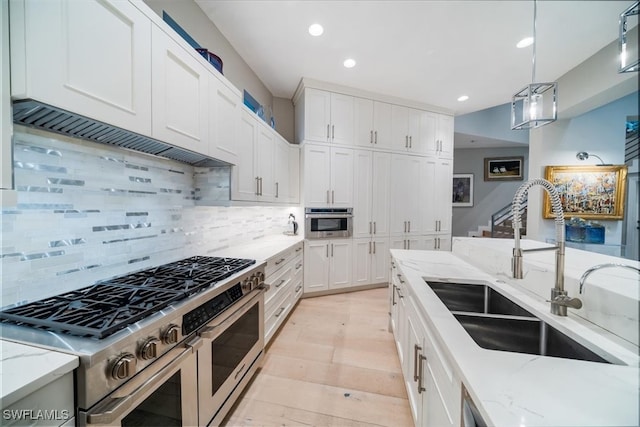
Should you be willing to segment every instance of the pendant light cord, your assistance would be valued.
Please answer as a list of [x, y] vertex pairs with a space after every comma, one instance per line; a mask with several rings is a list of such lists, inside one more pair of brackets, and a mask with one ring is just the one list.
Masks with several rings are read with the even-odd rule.
[[536, 82], [535, 75], [535, 69], [536, 49], [537, 40], [536, 33], [536, 29], [537, 7], [537, 2], [538, 1], [534, 0], [534, 4], [533, 35], [533, 42], [532, 65], [532, 83]]

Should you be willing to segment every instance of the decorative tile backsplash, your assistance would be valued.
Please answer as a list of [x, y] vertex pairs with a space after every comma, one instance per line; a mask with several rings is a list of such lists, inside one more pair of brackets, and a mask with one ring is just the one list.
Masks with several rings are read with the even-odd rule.
[[[203, 193], [209, 200], [229, 198], [229, 170], [223, 168], [206, 170], [177, 162], [143, 154], [16, 126], [14, 136], [14, 170], [18, 201], [16, 208], [3, 209], [1, 217], [0, 265], [2, 272], [2, 307], [20, 302], [36, 300], [89, 285], [96, 281], [195, 255], [203, 255], [272, 234], [280, 234], [286, 229], [289, 212], [298, 213], [299, 207], [278, 206], [214, 207], [196, 205]], [[196, 187], [194, 175], [200, 176]]]

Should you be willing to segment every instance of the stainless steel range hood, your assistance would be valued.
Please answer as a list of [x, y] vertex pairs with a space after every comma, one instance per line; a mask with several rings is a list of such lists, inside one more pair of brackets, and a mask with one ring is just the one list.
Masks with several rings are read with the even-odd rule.
[[100, 143], [116, 146], [162, 157], [200, 167], [222, 167], [231, 165], [216, 159], [162, 142], [152, 138], [129, 131], [74, 113], [33, 100], [29, 99], [13, 102], [13, 119], [15, 123], [56, 133]]

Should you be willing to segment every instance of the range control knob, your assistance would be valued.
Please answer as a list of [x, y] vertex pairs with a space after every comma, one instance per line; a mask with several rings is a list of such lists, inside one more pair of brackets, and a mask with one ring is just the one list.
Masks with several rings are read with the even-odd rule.
[[265, 276], [263, 272], [257, 272], [252, 276], [253, 280], [254, 288], [255, 288], [263, 284]]
[[178, 342], [179, 336], [179, 328], [178, 326], [174, 324], [170, 324], [167, 328], [162, 335], [162, 341], [166, 344], [174, 344]]
[[134, 354], [128, 353], [123, 353], [116, 358], [111, 364], [111, 377], [116, 380], [122, 380], [127, 378], [131, 376], [135, 373], [136, 363], [136, 359]]
[[150, 360], [157, 357], [157, 345], [160, 341], [154, 337], [148, 337], [142, 344], [139, 349], [139, 357], [143, 360]]
[[252, 290], [252, 279], [248, 277], [242, 281], [241, 286], [243, 292], [246, 293]]

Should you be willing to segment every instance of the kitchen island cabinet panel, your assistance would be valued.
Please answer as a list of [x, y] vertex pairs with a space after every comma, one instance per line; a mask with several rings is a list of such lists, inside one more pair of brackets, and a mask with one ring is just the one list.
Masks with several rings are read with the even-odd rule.
[[151, 21], [131, 3], [124, 1], [77, 1], [55, 0], [48, 1], [10, 0], [11, 27], [11, 92], [13, 99], [33, 99], [144, 135], [152, 135], [151, 79], [152, 56]]

